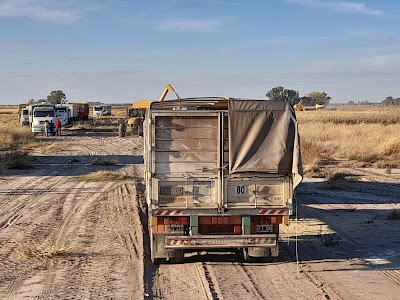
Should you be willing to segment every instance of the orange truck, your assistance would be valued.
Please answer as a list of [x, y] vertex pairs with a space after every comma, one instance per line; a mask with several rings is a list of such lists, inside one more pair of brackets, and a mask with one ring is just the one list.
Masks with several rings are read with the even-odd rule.
[[144, 162], [151, 258], [154, 263], [175, 262], [182, 262], [186, 252], [199, 251], [209, 251], [225, 249], [235, 251], [239, 249], [246, 261], [268, 262], [279, 255], [279, 227], [289, 223], [289, 217], [293, 212], [294, 189], [302, 181], [302, 169], [299, 140], [296, 117], [292, 106], [288, 103], [258, 100], [208, 97], [206, 98], [185, 98], [151, 103], [144, 120]]

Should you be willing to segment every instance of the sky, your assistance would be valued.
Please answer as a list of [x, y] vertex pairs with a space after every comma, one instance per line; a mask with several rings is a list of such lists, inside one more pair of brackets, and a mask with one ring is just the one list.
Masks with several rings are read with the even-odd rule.
[[70, 102], [85, 101], [98, 101], [106, 103], [130, 103], [143, 99], [158, 99], [167, 83], [171, 83], [180, 97], [223, 96], [259, 99], [266, 99], [265, 93], [277, 85], [299, 91], [300, 97], [314, 91], [324, 91], [337, 103], [346, 103], [350, 100], [380, 102], [388, 96], [400, 97], [400, 0], [339, 0], [153, 0], [149, 1], [119, 0], [0, 0], [0, 105], [13, 105], [33, 99], [44, 99], [53, 90], [62, 90]]

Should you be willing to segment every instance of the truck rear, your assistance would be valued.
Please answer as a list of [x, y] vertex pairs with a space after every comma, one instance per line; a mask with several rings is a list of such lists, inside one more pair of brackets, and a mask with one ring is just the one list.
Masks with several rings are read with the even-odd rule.
[[161, 263], [168, 260], [174, 262], [182, 261], [185, 252], [191, 251], [223, 249], [241, 250], [246, 261], [268, 261], [279, 255], [279, 224], [289, 224], [289, 216], [292, 212], [293, 191], [303, 178], [296, 118], [291, 104], [257, 100], [214, 98], [188, 98], [183, 99], [152, 103], [147, 113], [144, 124], [144, 155], [150, 241], [152, 262]]
[[93, 117], [107, 116], [111, 115], [111, 111], [112, 109], [111, 105], [95, 105], [97, 106], [93, 106]]
[[74, 103], [77, 105], [78, 109], [78, 120], [81, 121], [87, 121], [89, 118], [89, 104], [87, 103]]

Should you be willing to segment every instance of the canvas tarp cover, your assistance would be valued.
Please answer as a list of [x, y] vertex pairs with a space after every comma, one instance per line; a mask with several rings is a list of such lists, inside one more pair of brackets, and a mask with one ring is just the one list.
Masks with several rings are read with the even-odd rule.
[[229, 163], [230, 173], [247, 172], [273, 173], [284, 174], [293, 174], [294, 188], [301, 182], [303, 173], [300, 150], [300, 145], [297, 122], [293, 108], [289, 103], [283, 102], [275, 102], [263, 100], [229, 100]]

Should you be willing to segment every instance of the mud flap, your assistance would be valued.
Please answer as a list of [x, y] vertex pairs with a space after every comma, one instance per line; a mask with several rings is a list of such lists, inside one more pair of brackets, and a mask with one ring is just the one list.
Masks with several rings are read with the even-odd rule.
[[265, 257], [269, 256], [274, 257], [278, 257], [279, 253], [279, 247], [277, 243], [276, 246], [268, 247], [256, 247], [248, 248], [248, 255], [254, 257]]
[[184, 250], [182, 249], [166, 249], [165, 246], [165, 234], [154, 234], [152, 238], [152, 247], [151, 251], [152, 255], [152, 260], [161, 258], [168, 260], [175, 261], [184, 257]]

